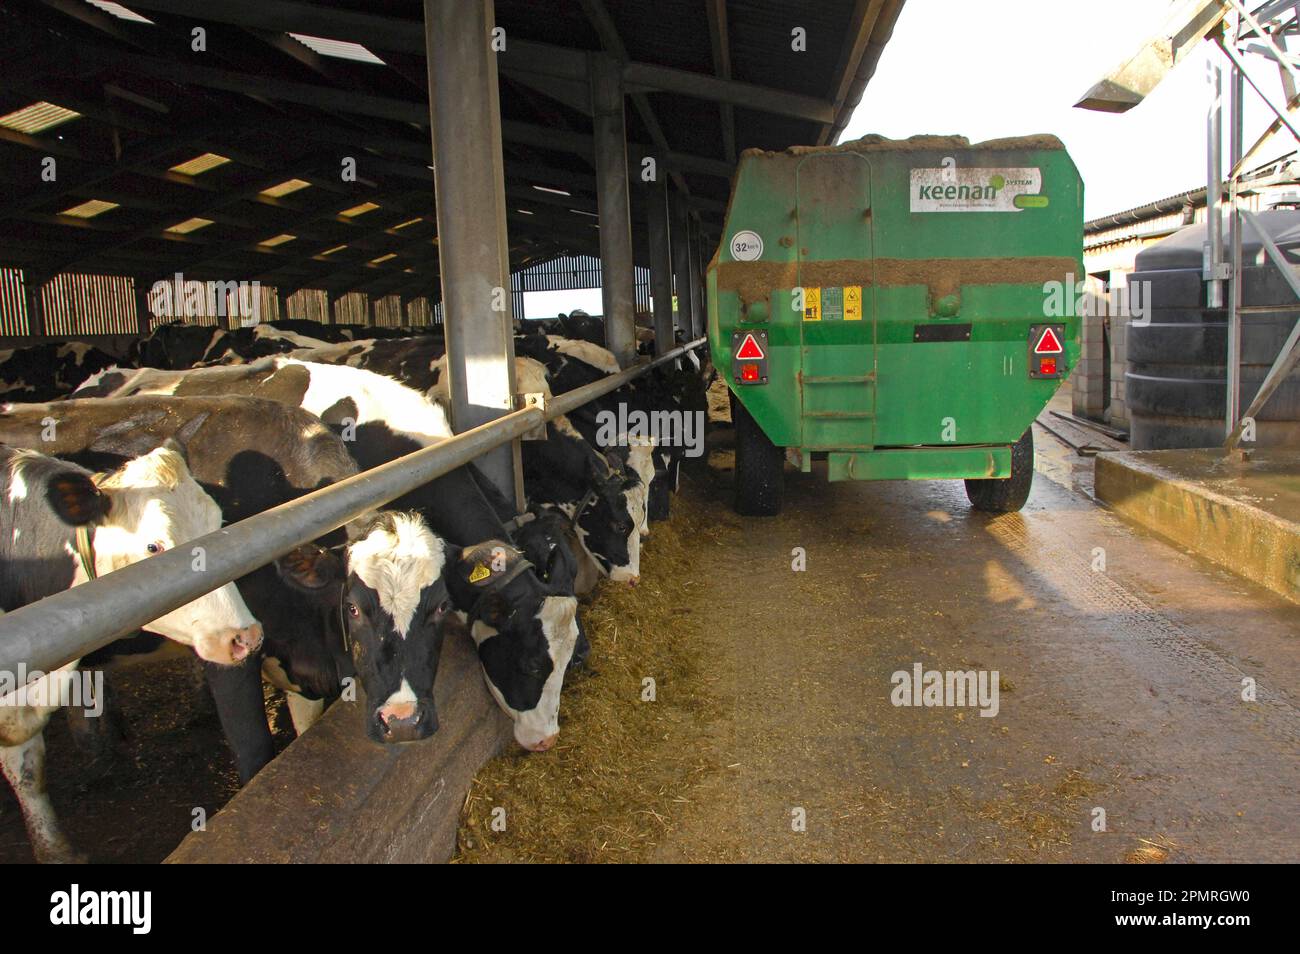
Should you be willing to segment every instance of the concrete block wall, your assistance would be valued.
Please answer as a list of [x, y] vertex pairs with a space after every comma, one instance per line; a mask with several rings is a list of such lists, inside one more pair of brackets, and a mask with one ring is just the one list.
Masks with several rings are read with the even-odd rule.
[[1098, 297], [1104, 293], [1104, 283], [1090, 276], [1086, 280], [1085, 292], [1088, 304], [1087, 313], [1081, 319], [1081, 355], [1080, 362], [1071, 375], [1072, 393], [1072, 410], [1075, 415], [1096, 420], [1102, 420], [1105, 404], [1104, 379], [1104, 368], [1107, 357], [1104, 351], [1102, 305]]
[[[1126, 399], [1125, 378], [1127, 367], [1127, 317], [1116, 315], [1111, 318], [1109, 323], [1110, 341], [1110, 402], [1106, 414], [1106, 421], [1113, 426], [1127, 430], [1129, 426], [1129, 413]], [[1113, 269], [1111, 273], [1111, 287], [1127, 284], [1128, 270]]]

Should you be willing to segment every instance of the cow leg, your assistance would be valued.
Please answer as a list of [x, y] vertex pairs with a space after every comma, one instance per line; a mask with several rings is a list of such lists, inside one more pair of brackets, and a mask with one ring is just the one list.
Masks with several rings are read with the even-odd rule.
[[72, 863], [85, 861], [84, 857], [77, 854], [62, 831], [46, 790], [45, 775], [45, 750], [43, 727], [25, 741], [16, 745], [0, 747], [0, 769], [14, 791], [24, 818], [34, 856], [39, 863]]
[[77, 748], [88, 756], [84, 769], [86, 777], [91, 780], [103, 777], [125, 753], [128, 735], [126, 726], [116, 702], [116, 692], [110, 689], [110, 680], [108, 674], [104, 673], [101, 698], [94, 700], [100, 710], [98, 716], [91, 716], [87, 706], [69, 706], [64, 709], [69, 730]]
[[290, 690], [285, 690], [285, 696], [291, 719], [296, 735], [300, 736], [320, 718], [326, 707], [325, 699], [312, 700]]
[[261, 660], [260, 654], [237, 665], [227, 666], [204, 661], [204, 670], [225, 736], [234, 754], [242, 784], [246, 783], [274, 757], [274, 742], [269, 728], [264, 706], [261, 672]]

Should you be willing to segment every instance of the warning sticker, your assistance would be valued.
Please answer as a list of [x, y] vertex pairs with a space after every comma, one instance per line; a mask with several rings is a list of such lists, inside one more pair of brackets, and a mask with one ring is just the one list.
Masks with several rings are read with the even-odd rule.
[[838, 321], [843, 319], [843, 290], [840, 286], [821, 288], [822, 319], [829, 321]]
[[858, 321], [862, 320], [862, 286], [827, 286], [816, 288], [804, 288], [804, 321]]
[[910, 170], [910, 211], [915, 212], [1019, 212], [1026, 208], [1040, 208], [1048, 205], [1048, 196], [1041, 195], [1042, 171], [1035, 167], [999, 168], [954, 168], [915, 168]]
[[1043, 331], [1034, 348], [1035, 354], [1059, 354], [1063, 352], [1063, 347], [1055, 331], [1051, 326], [1047, 326]]
[[753, 333], [748, 333], [742, 341], [735, 355], [735, 359], [762, 359], [766, 357], [764, 352], [758, 343]]
[[805, 321], [820, 321], [822, 316], [821, 309], [821, 288], [804, 288], [804, 314], [803, 316]]
[[843, 292], [844, 314], [844, 321], [860, 321], [862, 317], [862, 291], [861, 286], [845, 286]]

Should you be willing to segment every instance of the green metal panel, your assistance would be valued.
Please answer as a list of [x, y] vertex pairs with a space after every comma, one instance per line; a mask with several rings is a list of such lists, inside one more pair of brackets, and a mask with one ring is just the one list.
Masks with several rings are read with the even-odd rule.
[[839, 452], [827, 454], [829, 481], [854, 480], [938, 479], [974, 477], [1003, 478], [1010, 476], [1011, 448], [1003, 446], [976, 447], [953, 447], [893, 448], [867, 452], [847, 453]]
[[[986, 476], [987, 453], [906, 455], [868, 464], [873, 449], [1011, 444], [1023, 433], [1079, 359], [1078, 318], [1053, 314], [1044, 283], [1082, 280], [1082, 183], [1066, 151], [1049, 136], [971, 146], [956, 138], [920, 137], [902, 143], [869, 139], [832, 148], [746, 153], [738, 170], [722, 243], [708, 271], [709, 331], [715, 364], [771, 439], [780, 446], [849, 453], [831, 457], [834, 477], [853, 478]], [[732, 378], [730, 336], [737, 327], [768, 331], [770, 382], [760, 386], [737, 386]], [[1050, 321], [1065, 325], [1062, 380], [1029, 378], [1028, 327]], [[794, 307], [801, 298], [819, 305], [814, 320]], [[860, 318], [849, 317], [848, 300], [860, 288]]]
[[[869, 264], [872, 260], [871, 199], [871, 167], [864, 156], [854, 153], [816, 153], [803, 158], [796, 167], [796, 226], [799, 269], [798, 286], [805, 291], [805, 307], [800, 324], [801, 335], [802, 447], [810, 450], [869, 449], [874, 446], [876, 368], [874, 307], [861, 300], [864, 290], [869, 301], [870, 286], [848, 285], [860, 295], [856, 318], [845, 301], [845, 286], [821, 287], [813, 270], [804, 266], [822, 261], [848, 258]], [[817, 299], [814, 310], [807, 300], [810, 293]], [[815, 309], [816, 319], [808, 319]]]

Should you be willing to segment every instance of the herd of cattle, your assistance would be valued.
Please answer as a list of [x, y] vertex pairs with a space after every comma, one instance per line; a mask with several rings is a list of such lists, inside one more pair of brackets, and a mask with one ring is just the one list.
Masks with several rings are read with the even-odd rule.
[[[152, 653], [172, 641], [194, 648], [244, 782], [275, 755], [264, 706], [263, 679], [285, 693], [294, 728], [302, 733], [354, 678], [363, 692], [366, 731], [378, 743], [425, 739], [439, 728], [433, 690], [445, 628], [463, 629], [475, 643], [489, 692], [514, 722], [514, 737], [526, 750], [545, 751], [555, 744], [563, 679], [589, 652], [576, 601], [602, 578], [634, 584], [649, 520], [666, 518], [682, 450], [624, 434], [610, 447], [597, 443], [598, 416], [619, 407], [695, 413], [706, 408], [704, 375], [694, 359], [675, 369], [663, 366], [547, 425], [546, 439], [522, 443], [527, 509], [523, 514], [470, 464], [149, 624], [147, 631], [86, 656], [79, 665], [100, 670], [124, 654]], [[329, 327], [290, 320], [230, 332], [172, 323], [135, 344], [124, 360], [81, 344], [49, 345], [0, 354], [0, 608], [9, 611], [449, 437], [444, 344], [440, 334]], [[0, 767], [17, 796], [38, 861], [79, 858], [62, 833], [45, 790], [43, 731], [78, 663], [44, 677], [40, 691], [0, 706]], [[577, 313], [561, 322], [516, 333], [516, 375], [520, 392], [564, 393], [618, 371], [599, 322]], [[103, 717], [91, 721], [70, 710], [69, 724], [80, 744], [102, 748], [113, 731], [111, 694]]]

